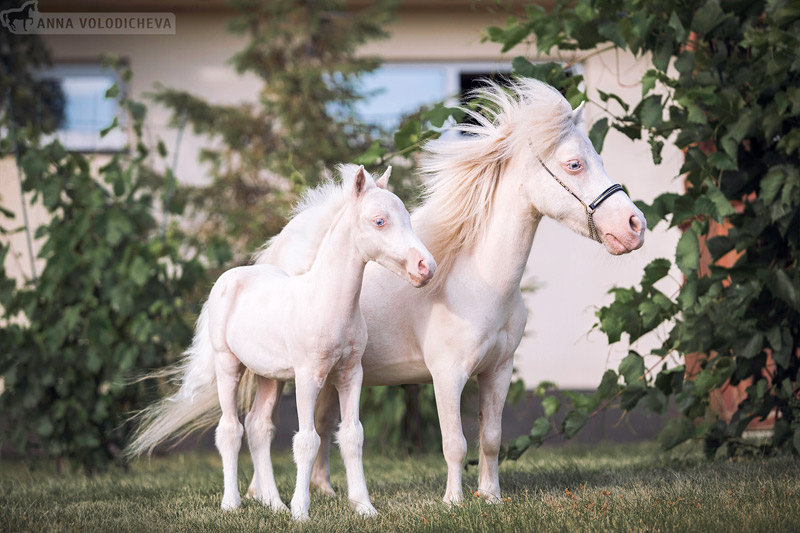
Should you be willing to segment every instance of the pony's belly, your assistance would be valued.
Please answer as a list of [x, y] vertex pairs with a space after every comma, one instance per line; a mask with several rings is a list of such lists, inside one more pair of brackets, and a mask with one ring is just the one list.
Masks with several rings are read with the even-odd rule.
[[362, 359], [363, 375], [363, 386], [394, 385], [420, 383], [430, 383], [432, 379], [430, 372], [421, 356], [413, 359], [405, 358], [401, 360], [392, 360], [383, 357], [388, 354], [375, 354], [375, 358], [367, 358], [366, 352]]

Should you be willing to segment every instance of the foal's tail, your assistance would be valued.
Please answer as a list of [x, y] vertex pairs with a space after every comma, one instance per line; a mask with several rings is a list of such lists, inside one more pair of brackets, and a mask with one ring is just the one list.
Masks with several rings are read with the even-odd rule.
[[169, 437], [183, 438], [193, 431], [211, 426], [219, 418], [219, 406], [215, 370], [214, 351], [211, 344], [208, 322], [209, 315], [208, 302], [205, 303], [198, 319], [193, 343], [186, 351], [182, 362], [166, 369], [149, 374], [146, 378], [161, 377], [180, 377], [180, 388], [175, 394], [159, 401], [139, 412], [132, 418], [138, 422], [138, 428], [134, 434], [133, 439], [126, 447], [125, 453], [129, 458], [151, 452], [155, 447]]

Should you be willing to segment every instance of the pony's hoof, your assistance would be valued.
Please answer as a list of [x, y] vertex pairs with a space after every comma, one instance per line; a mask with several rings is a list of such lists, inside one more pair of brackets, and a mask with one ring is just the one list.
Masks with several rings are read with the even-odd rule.
[[235, 510], [239, 508], [241, 504], [241, 500], [238, 498], [223, 498], [221, 505], [221, 509], [224, 511], [231, 511]]
[[255, 499], [259, 499], [258, 496], [258, 492], [255, 486], [250, 486], [247, 491], [245, 497], [246, 498]]
[[476, 494], [481, 498], [487, 503], [492, 504], [501, 504], [504, 502], [501, 498], [499, 493], [493, 493], [485, 491], [481, 491], [479, 490]]
[[323, 494], [327, 496], [336, 496], [336, 493], [328, 481], [317, 483], [312, 482], [312, 486]]
[[362, 516], [367, 517], [377, 516], [378, 512], [369, 502], [365, 503], [353, 501], [352, 500], [349, 502], [352, 509], [357, 513]]

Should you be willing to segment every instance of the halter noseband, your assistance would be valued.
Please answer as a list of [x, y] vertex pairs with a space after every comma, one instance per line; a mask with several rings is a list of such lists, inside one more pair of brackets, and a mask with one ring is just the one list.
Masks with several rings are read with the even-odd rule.
[[613, 184], [604, 191], [592, 202], [588, 205], [583, 201], [561, 180], [547, 167], [539, 155], [533, 148], [532, 143], [531, 148], [540, 163], [550, 176], [554, 178], [562, 187], [581, 203], [584, 208], [587, 215], [588, 225], [590, 237], [597, 242], [602, 243], [601, 237], [593, 220], [593, 215], [596, 209], [608, 198], [615, 193], [624, 190], [620, 184]]

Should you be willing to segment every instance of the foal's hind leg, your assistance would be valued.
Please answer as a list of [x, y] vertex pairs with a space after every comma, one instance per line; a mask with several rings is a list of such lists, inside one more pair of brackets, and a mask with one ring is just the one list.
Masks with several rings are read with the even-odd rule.
[[245, 424], [248, 443], [254, 466], [254, 473], [248, 496], [253, 496], [275, 511], [289, 511], [281, 500], [275, 483], [270, 454], [270, 448], [277, 424], [277, 411], [284, 383], [279, 381], [257, 376], [257, 392], [251, 409], [245, 419]]
[[315, 411], [315, 427], [320, 436], [321, 442], [312, 470], [311, 479], [311, 484], [319, 489], [322, 493], [334, 496], [335, 492], [330, 483], [329, 458], [332, 439], [338, 417], [338, 398], [336, 389], [329, 383], [322, 388], [317, 401]]
[[241, 363], [232, 353], [217, 352], [215, 359], [215, 365], [219, 400], [222, 413], [216, 432], [215, 442], [221, 456], [223, 465], [224, 491], [221, 507], [225, 510], [238, 508], [241, 502], [238, 488], [237, 463], [243, 431], [243, 427], [238, 418], [237, 403], [237, 391], [242, 369]]

